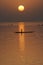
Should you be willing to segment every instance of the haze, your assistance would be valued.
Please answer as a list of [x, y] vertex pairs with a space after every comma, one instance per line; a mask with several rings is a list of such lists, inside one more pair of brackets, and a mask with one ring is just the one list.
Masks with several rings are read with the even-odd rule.
[[[43, 21], [43, 0], [0, 0], [0, 22], [3, 21], [1, 22], [6, 21]], [[20, 4], [21, 6], [21, 4], [25, 6], [25, 11], [21, 13], [22, 12], [19, 12], [17, 8]]]

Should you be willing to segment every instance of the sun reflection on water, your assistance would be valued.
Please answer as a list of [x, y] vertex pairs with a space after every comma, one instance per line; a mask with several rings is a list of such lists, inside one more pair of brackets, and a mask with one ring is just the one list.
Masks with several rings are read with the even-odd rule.
[[20, 35], [22, 34], [19, 34], [19, 46], [21, 51], [24, 51], [24, 34]]
[[[19, 34], [19, 46], [21, 51], [25, 50], [24, 49], [24, 32], [22, 35], [21, 34], [21, 33]], [[24, 23], [19, 23], [19, 33], [20, 31], [21, 32], [21, 30], [21, 28], [23, 33], [24, 31]]]
[[[22, 64], [24, 64], [25, 60], [24, 58], [25, 54], [24, 56], [25, 52], [25, 43], [24, 36], [24, 32], [21, 36], [21, 32], [19, 35], [19, 54], [21, 61]], [[19, 31], [21, 31], [21, 28], [23, 32], [24, 30], [24, 23], [19, 23]]]
[[19, 24], [19, 32], [21, 32], [21, 28], [23, 33], [24, 31], [24, 24], [25, 23], [21, 22]]

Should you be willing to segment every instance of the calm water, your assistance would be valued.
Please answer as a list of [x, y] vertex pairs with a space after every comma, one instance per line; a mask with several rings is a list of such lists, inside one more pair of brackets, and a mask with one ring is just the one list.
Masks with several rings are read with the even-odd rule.
[[[43, 65], [43, 24], [42, 26], [43, 23], [31, 23], [33, 22], [30, 23], [26, 22], [28, 23], [24, 22], [26, 23], [20, 22], [16, 23], [2, 23], [4, 24], [0, 23], [0, 65]], [[21, 31], [21, 28], [23, 32], [26, 31], [34, 31], [34, 33], [30, 33], [18, 34], [17, 34], [13, 32], [20, 31]]]

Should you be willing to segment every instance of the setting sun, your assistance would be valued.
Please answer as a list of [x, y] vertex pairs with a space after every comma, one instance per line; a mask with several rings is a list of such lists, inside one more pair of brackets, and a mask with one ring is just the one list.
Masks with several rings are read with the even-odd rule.
[[19, 5], [18, 8], [18, 10], [22, 12], [23, 10], [24, 12], [24, 6], [23, 5]]

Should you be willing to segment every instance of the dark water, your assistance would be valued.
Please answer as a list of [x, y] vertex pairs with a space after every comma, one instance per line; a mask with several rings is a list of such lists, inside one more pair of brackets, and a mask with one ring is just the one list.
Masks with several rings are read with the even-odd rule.
[[[0, 65], [43, 65], [43, 24], [42, 26], [43, 23], [39, 22], [41, 23], [36, 23], [32, 22], [34, 23], [30, 22], [32, 23], [24, 22], [26, 23], [20, 22], [18, 23], [6, 23], [0, 24]], [[16, 31], [21, 31], [21, 28], [23, 32], [26, 31], [35, 31], [32, 33], [24, 33], [21, 35], [22, 34], [13, 33]]]

